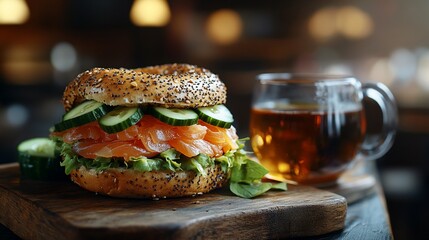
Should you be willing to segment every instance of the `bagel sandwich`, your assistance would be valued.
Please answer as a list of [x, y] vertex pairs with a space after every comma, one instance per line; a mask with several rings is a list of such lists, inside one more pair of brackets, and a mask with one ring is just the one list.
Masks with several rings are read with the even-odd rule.
[[239, 139], [233, 125], [233, 116], [225, 105], [227, 88], [217, 75], [204, 68], [187, 64], [167, 64], [135, 69], [94, 68], [80, 74], [66, 86], [62, 100], [65, 112], [61, 120], [53, 126], [50, 137], [56, 142], [62, 158], [61, 165], [74, 183], [87, 190], [112, 197], [136, 198], [150, 198], [154, 199], [193, 196], [203, 194], [226, 185], [238, 196], [249, 198], [259, 195], [271, 188], [279, 188], [278, 184], [266, 183], [261, 182], [262, 177], [267, 173], [266, 169], [254, 161], [249, 159], [244, 149], [243, 139]]

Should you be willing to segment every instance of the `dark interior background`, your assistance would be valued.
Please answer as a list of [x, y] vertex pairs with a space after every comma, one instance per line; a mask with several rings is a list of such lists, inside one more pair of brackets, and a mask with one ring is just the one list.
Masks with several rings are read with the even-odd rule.
[[47, 136], [49, 127], [60, 119], [63, 109], [60, 100], [64, 86], [79, 73], [93, 67], [123, 67], [130, 68], [174, 62], [190, 63], [206, 67], [218, 74], [228, 87], [228, 105], [236, 119], [235, 124], [241, 137], [248, 135], [248, 121], [253, 82], [257, 73], [272, 71], [354, 74], [363, 82], [382, 82], [390, 88], [396, 97], [399, 109], [399, 125], [395, 144], [386, 156], [376, 161], [386, 197], [395, 239], [411, 239], [429, 234], [428, 222], [429, 214], [427, 189], [429, 166], [429, 29], [427, 22], [429, 1], [421, 0], [371, 0], [276, 1], [272, 0], [258, 1], [234, 0], [201, 1], [193, 0], [172, 1], [158, 0], [168, 6], [170, 17], [164, 26], [137, 26], [130, 19], [131, 8], [138, 1], [126, 0], [121, 1], [105, 0], [101, 1], [73, 0], [54, 1], [50, 0], [22, 1], [29, 15], [20, 23], [3, 22], [7, 12], [13, 12], [8, 6], [0, 5], [0, 162], [16, 162], [16, 145], [26, 138]]

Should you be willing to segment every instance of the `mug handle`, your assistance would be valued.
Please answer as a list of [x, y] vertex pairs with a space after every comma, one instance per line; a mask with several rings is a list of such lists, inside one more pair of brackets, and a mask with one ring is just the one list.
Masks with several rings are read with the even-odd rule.
[[[370, 160], [374, 160], [379, 158], [385, 154], [389, 150], [393, 144], [396, 133], [397, 121], [398, 123], [397, 114], [397, 108], [395, 99], [391, 91], [384, 84], [380, 83], [363, 83], [362, 86], [363, 97], [371, 99], [378, 104], [382, 114], [382, 128], [381, 133], [371, 136], [367, 134], [365, 138], [361, 148], [361, 152], [366, 159]], [[366, 116], [367, 121], [369, 116]]]

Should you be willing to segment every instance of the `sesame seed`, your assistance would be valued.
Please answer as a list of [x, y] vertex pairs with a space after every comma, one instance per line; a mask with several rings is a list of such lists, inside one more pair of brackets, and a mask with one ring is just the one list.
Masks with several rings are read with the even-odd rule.
[[[131, 70], [123, 68], [94, 68], [81, 73], [65, 88], [63, 99], [64, 107], [68, 110], [77, 104], [87, 99], [92, 99], [92, 95], [96, 94], [99, 101], [105, 101], [115, 105], [119, 105], [134, 102], [138, 104], [144, 104], [151, 103], [152, 99], [156, 99], [161, 100], [158, 104], [162, 106], [183, 108], [184, 107], [191, 107], [208, 106], [216, 104], [222, 104], [226, 102], [226, 88], [224, 84], [220, 82], [217, 75], [212, 73], [206, 69], [186, 64], [169, 64]], [[138, 82], [142, 83], [140, 88]], [[133, 96], [137, 94], [140, 96]]]

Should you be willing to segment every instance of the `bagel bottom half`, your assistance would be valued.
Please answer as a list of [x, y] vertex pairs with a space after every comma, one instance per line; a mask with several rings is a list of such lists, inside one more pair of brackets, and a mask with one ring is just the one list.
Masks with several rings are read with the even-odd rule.
[[194, 171], [159, 171], [143, 172], [134, 170], [117, 168], [112, 168], [98, 172], [93, 169], [88, 169], [83, 166], [70, 172], [71, 180], [84, 189], [104, 195], [115, 197], [130, 198], [150, 198], [154, 199], [161, 198], [169, 198], [191, 196], [206, 193], [212, 190], [223, 186], [228, 180], [228, 174], [222, 170], [220, 165], [217, 164], [206, 169], [206, 176], [198, 174]]

